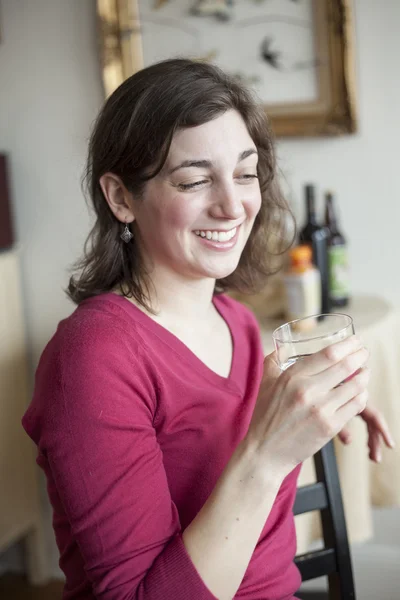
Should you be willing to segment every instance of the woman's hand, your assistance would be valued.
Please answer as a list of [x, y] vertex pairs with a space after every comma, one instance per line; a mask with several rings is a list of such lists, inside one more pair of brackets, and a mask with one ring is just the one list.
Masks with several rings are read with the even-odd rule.
[[[381, 449], [382, 441], [390, 448], [394, 448], [394, 441], [391, 435], [389, 428], [385, 419], [381, 412], [378, 409], [366, 407], [359, 415], [366, 423], [368, 431], [368, 437], [369, 457], [372, 461], [381, 462], [382, 454]], [[348, 444], [352, 441], [349, 429], [345, 427], [339, 432], [338, 436], [344, 444]]]
[[368, 351], [354, 335], [345, 340], [324, 349], [299, 361], [282, 373], [276, 361], [275, 353], [270, 354], [264, 361], [264, 372], [251, 422], [245, 439], [260, 458], [272, 468], [276, 467], [280, 473], [288, 473], [298, 464], [313, 455], [340, 431], [352, 417], [364, 411], [366, 407], [369, 373], [365, 365], [368, 358]]

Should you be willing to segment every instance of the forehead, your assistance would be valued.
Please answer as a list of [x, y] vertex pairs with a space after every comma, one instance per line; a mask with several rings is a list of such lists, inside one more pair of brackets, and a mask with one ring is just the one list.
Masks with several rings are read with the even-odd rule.
[[185, 158], [185, 155], [196, 153], [196, 158], [210, 158], [221, 153], [225, 154], [232, 152], [236, 157], [239, 152], [255, 145], [240, 114], [233, 110], [229, 110], [216, 118], [199, 126], [182, 129], [177, 131], [172, 140], [167, 162], [171, 159]]

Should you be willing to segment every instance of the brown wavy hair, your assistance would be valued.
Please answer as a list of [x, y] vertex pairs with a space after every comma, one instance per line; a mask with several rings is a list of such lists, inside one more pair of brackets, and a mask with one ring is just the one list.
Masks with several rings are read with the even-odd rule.
[[165, 163], [173, 136], [179, 129], [201, 125], [232, 109], [240, 113], [257, 148], [259, 156], [258, 174], [262, 197], [261, 208], [235, 271], [227, 277], [216, 281], [215, 294], [230, 290], [245, 293], [255, 293], [264, 285], [268, 276], [274, 272], [273, 257], [283, 252], [290, 246], [284, 234], [288, 219], [294, 220], [292, 214], [279, 189], [273, 137], [265, 112], [245, 86], [212, 64], [184, 59], [173, 59], [154, 64], [134, 74], [121, 84], [106, 101], [95, 122], [90, 139], [86, 167], [83, 184], [93, 206], [97, 218], [85, 244], [83, 257], [75, 263], [67, 291], [70, 298], [76, 303], [95, 295], [117, 289], [125, 296], [134, 298], [137, 302], [151, 312], [150, 293], [151, 279], [145, 268], [136, 239], [134, 221], [132, 241], [126, 244], [119, 238], [124, 226], [111, 211], [101, 189], [99, 181], [103, 174], [111, 172], [119, 177], [130, 192], [141, 198], [147, 181], [159, 173]]

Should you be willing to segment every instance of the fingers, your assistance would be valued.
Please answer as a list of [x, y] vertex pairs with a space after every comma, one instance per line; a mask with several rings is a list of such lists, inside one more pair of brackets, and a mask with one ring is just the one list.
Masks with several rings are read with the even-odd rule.
[[[382, 439], [388, 448], [394, 448], [395, 445], [388, 426], [385, 419], [379, 410], [367, 406], [360, 415], [368, 425], [368, 436], [369, 458], [373, 461], [379, 463], [382, 461]], [[343, 443], [347, 444], [351, 442], [351, 436], [349, 428], [345, 427], [339, 432], [338, 436]]]
[[368, 442], [368, 446], [370, 451], [369, 454], [369, 458], [375, 462], [381, 463], [382, 458], [380, 434], [375, 430], [369, 432]]
[[[370, 373], [368, 368], [364, 366], [359, 372], [339, 386], [331, 390], [326, 397], [326, 404], [332, 412], [336, 412], [347, 403], [353, 399], [361, 395], [366, 393], [368, 384], [369, 383]], [[359, 412], [365, 409], [365, 405], [364, 404]]]
[[395, 444], [386, 421], [383, 415], [375, 409], [371, 408], [370, 407], [369, 412], [370, 413], [368, 427], [370, 431], [373, 428], [381, 435], [387, 447], [394, 448]]
[[338, 429], [341, 430], [346, 423], [355, 416], [364, 410], [366, 406], [368, 398], [368, 391], [364, 391], [352, 398], [338, 409], [335, 414], [336, 419], [339, 424]]
[[364, 346], [362, 348], [348, 355], [339, 362], [314, 376], [314, 381], [321, 390], [331, 390], [342, 384], [346, 383], [355, 376], [356, 376], [358, 371], [364, 367], [369, 357], [369, 352]]
[[363, 348], [363, 345], [357, 336], [353, 335], [344, 340], [331, 345], [316, 353], [309, 356], [298, 362], [290, 368], [294, 372], [298, 372], [304, 375], [309, 376], [318, 374], [328, 369], [341, 361], [349, 355], [354, 353]]

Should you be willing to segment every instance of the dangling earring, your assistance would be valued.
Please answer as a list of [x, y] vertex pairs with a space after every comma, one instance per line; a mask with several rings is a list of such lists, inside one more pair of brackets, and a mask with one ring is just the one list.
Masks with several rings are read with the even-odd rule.
[[120, 237], [125, 243], [129, 243], [133, 237], [133, 235], [129, 228], [127, 223], [125, 223], [125, 227], [123, 232], [120, 236]]

